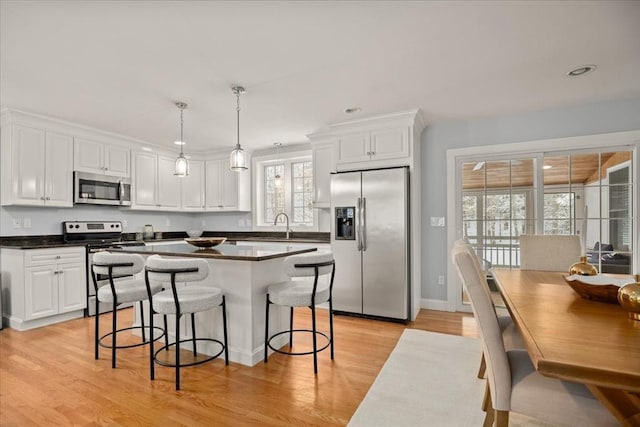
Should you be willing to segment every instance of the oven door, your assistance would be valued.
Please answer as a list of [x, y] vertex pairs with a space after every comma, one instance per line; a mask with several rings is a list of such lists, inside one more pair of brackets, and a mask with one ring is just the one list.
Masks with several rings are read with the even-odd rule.
[[129, 179], [125, 178], [105, 176], [81, 172], [74, 172], [74, 202], [77, 204], [95, 204], [108, 205], [127, 206], [131, 205], [131, 184]]

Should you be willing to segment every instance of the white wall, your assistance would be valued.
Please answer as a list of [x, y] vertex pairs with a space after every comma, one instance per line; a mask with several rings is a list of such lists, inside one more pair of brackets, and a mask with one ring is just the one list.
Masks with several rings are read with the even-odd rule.
[[421, 136], [422, 151], [421, 159], [422, 171], [422, 216], [423, 220], [422, 235], [422, 299], [447, 301], [447, 285], [437, 285], [438, 275], [446, 276], [448, 258], [446, 228], [429, 226], [429, 217], [446, 217], [447, 198], [446, 189], [446, 153], [448, 149], [539, 140], [622, 131], [640, 130], [640, 99], [626, 100], [550, 110], [448, 123], [426, 127]]

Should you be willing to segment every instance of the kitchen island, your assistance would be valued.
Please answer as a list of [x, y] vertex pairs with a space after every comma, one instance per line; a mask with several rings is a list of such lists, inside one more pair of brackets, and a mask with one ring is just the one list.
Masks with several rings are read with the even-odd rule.
[[[230, 361], [252, 366], [262, 360], [264, 346], [265, 298], [267, 287], [271, 284], [288, 279], [283, 270], [283, 261], [286, 256], [318, 250], [316, 245], [297, 243], [239, 242], [235, 244], [222, 244], [210, 249], [199, 249], [186, 243], [125, 247], [116, 250], [120, 252], [137, 253], [146, 256], [153, 255], [202, 258], [208, 261], [210, 269], [209, 277], [202, 283], [222, 289], [226, 297], [227, 311], [229, 357]], [[197, 313], [197, 336], [203, 338], [211, 337], [219, 339], [223, 336], [219, 309]], [[273, 306], [270, 317], [270, 333], [288, 328], [289, 313], [287, 308]], [[183, 316], [181, 330], [191, 334], [191, 325], [186, 322], [187, 316]], [[215, 344], [210, 347], [203, 345], [199, 350], [212, 355], [216, 350]], [[283, 335], [278, 345], [284, 345], [287, 340]], [[169, 336], [173, 339], [174, 332], [169, 325]], [[161, 318], [157, 318], [156, 324], [161, 324]], [[136, 319], [140, 318], [136, 307]], [[145, 309], [145, 315], [148, 316], [149, 310]]]

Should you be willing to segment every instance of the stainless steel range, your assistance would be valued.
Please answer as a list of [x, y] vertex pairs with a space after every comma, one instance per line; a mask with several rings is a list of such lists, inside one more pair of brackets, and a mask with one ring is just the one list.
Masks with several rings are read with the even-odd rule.
[[[94, 253], [119, 247], [126, 246], [139, 246], [144, 245], [144, 242], [123, 240], [123, 227], [121, 221], [66, 221], [62, 223], [63, 229], [63, 238], [66, 243], [70, 243], [85, 244], [87, 249], [87, 308], [84, 315], [91, 316], [95, 315], [95, 301], [96, 289], [94, 285], [91, 273], [92, 258]], [[109, 278], [103, 275], [97, 275], [98, 286], [105, 285]], [[111, 311], [112, 307], [108, 304], [100, 304], [101, 313]], [[119, 308], [124, 308], [131, 305], [126, 305], [122, 304]]]

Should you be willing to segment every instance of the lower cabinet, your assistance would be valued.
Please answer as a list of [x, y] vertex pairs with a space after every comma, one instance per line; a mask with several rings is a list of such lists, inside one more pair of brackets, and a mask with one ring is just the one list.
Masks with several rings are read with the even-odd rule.
[[3, 316], [8, 319], [9, 326], [16, 329], [25, 330], [83, 316], [86, 305], [86, 253], [84, 247], [72, 247], [68, 248], [36, 249], [25, 250], [2, 249], [2, 293], [9, 297], [4, 301]]

